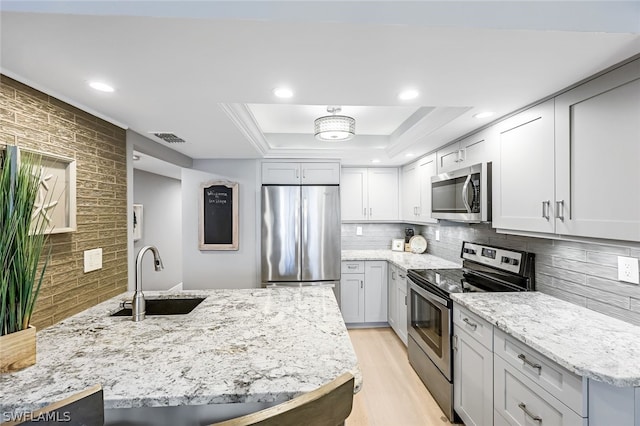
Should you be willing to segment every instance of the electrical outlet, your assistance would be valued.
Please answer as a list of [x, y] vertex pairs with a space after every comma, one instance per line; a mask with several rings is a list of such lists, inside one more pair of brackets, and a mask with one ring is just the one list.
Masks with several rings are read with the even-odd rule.
[[96, 270], [102, 269], [102, 248], [98, 248], [96, 249], [88, 250], [84, 251], [84, 273], [90, 272]]
[[627, 282], [635, 284], [640, 284], [639, 261], [638, 259], [629, 257], [618, 256], [618, 280]]
[[363, 231], [361, 226], [357, 226], [356, 229], [356, 234], [357, 236], [361, 236], [363, 235]]
[[435, 231], [435, 239], [436, 241], [440, 241], [440, 232], [437, 228]]

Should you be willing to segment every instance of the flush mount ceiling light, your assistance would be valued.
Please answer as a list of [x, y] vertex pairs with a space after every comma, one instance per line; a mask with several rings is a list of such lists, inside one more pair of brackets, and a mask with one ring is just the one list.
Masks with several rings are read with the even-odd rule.
[[109, 93], [114, 92], [114, 88], [106, 83], [95, 81], [89, 83], [89, 86], [94, 89], [100, 91]]
[[284, 87], [274, 88], [273, 91], [274, 95], [279, 98], [289, 98], [293, 97], [293, 92], [291, 89]]
[[473, 115], [474, 118], [480, 119], [489, 117], [495, 114], [493, 113], [495, 112], [488, 111], [484, 111], [486, 112], [481, 112]]
[[314, 121], [314, 134], [316, 139], [323, 141], [344, 141], [352, 139], [355, 135], [355, 120], [354, 118], [342, 115], [338, 115], [341, 111], [341, 106], [328, 106], [326, 111], [333, 115], [320, 117]]
[[416, 98], [419, 96], [419, 92], [415, 90], [411, 89], [407, 90], [406, 90], [399, 93], [398, 98], [401, 100], [411, 100]]

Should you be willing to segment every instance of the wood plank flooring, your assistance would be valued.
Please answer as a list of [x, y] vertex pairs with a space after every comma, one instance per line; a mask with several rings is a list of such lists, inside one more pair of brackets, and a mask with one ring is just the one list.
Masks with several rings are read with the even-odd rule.
[[363, 387], [354, 397], [352, 412], [346, 421], [346, 426], [446, 426], [451, 424], [408, 362], [406, 348], [391, 328], [374, 328], [370, 329], [353, 329], [348, 331], [356, 353], [363, 376]]

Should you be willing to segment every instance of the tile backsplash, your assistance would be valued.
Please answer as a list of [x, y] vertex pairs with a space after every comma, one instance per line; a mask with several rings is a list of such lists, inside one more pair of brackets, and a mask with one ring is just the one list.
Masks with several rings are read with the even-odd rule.
[[[623, 282], [617, 280], [617, 256], [640, 258], [640, 244], [627, 242], [623, 245], [612, 245], [567, 241], [499, 234], [487, 224], [478, 224], [470, 225], [444, 222], [436, 225], [378, 224], [374, 223], [342, 224], [342, 249], [391, 249], [391, 239], [404, 238], [404, 227], [414, 227], [416, 234], [422, 234], [428, 241], [427, 252], [448, 260], [460, 262], [461, 243], [466, 240], [532, 252], [536, 254], [536, 286], [537, 290], [570, 302], [640, 326], [640, 286]], [[362, 227], [362, 236], [356, 236], [356, 227]], [[439, 242], [435, 238], [435, 230], [439, 230]]]
[[[498, 234], [488, 224], [469, 225], [459, 224], [449, 225], [428, 225], [416, 228], [428, 241], [428, 253], [450, 260], [460, 260], [461, 241], [466, 240], [528, 251], [536, 254], [536, 288], [540, 291], [579, 305], [640, 326], [640, 286], [623, 282], [617, 281], [617, 256], [627, 256], [640, 258], [640, 244], [627, 243], [623, 246], [566, 241]], [[440, 231], [440, 241], [435, 240], [435, 230]]]
[[[362, 223], [355, 224], [351, 223], [343, 223], [341, 227], [342, 232], [341, 236], [342, 250], [391, 249], [391, 239], [404, 238], [405, 232], [405, 227], [413, 227], [417, 234], [420, 226], [406, 225], [398, 223], [394, 224]], [[356, 235], [356, 227], [362, 227], [362, 236]]]
[[[75, 159], [77, 163], [76, 193], [77, 209], [77, 231], [51, 235], [52, 250], [51, 257], [32, 319], [32, 324], [39, 329], [48, 326], [122, 292], [127, 290], [127, 200], [126, 149], [125, 130], [10, 78], [0, 75], [0, 144], [7, 144]], [[98, 248], [103, 248], [102, 269], [87, 273], [83, 269], [83, 250]]]

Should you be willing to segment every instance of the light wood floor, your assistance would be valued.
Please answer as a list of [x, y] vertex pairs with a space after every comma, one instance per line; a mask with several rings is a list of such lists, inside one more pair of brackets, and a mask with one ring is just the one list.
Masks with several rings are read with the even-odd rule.
[[352, 412], [346, 421], [346, 426], [442, 426], [451, 425], [409, 363], [405, 346], [391, 328], [376, 328], [372, 329], [353, 329], [348, 331], [356, 353], [363, 378], [363, 387], [354, 397]]

